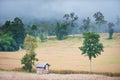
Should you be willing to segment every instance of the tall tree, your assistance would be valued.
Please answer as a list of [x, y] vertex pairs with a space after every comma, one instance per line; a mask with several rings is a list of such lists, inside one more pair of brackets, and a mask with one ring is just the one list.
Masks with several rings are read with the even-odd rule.
[[112, 36], [114, 32], [113, 27], [114, 27], [114, 23], [110, 22], [109, 24], [108, 22], [108, 29], [109, 35], [109, 39], [112, 39]]
[[65, 23], [61, 23], [57, 22], [57, 25], [55, 29], [57, 39], [60, 40], [66, 39], [65, 38], [68, 34], [67, 28], [67, 24]]
[[88, 32], [90, 27], [90, 18], [88, 16], [87, 19], [83, 19], [83, 24], [80, 28], [81, 31], [84, 32]]
[[92, 73], [92, 65], [91, 61], [92, 63], [92, 58], [96, 58], [99, 54], [100, 55], [103, 50], [103, 44], [98, 42], [100, 41], [99, 40], [100, 36], [98, 34], [92, 33], [88, 32], [90, 33], [84, 33], [83, 36], [84, 39], [83, 46], [78, 48], [82, 51], [82, 55], [87, 55], [89, 57], [90, 63], [90, 73]]
[[16, 17], [12, 23], [11, 28], [10, 26], [10, 31], [13, 33], [13, 37], [17, 43], [20, 48], [23, 44], [25, 37], [26, 34], [25, 33], [24, 25], [21, 19], [17, 17]]
[[38, 60], [36, 57], [35, 48], [37, 47], [36, 38], [35, 38], [32, 36], [27, 35], [25, 39], [24, 46], [25, 50], [26, 48], [26, 53], [22, 59], [21, 62], [21, 64], [24, 64], [23, 69], [27, 71], [27, 69], [30, 73], [32, 69], [35, 62], [35, 61], [39, 61]]
[[99, 32], [101, 32], [101, 25], [106, 23], [108, 21], [104, 20], [104, 17], [102, 13], [100, 12], [96, 12], [93, 16], [95, 19], [97, 26], [98, 24]]
[[75, 28], [75, 21], [78, 20], [77, 14], [76, 16], [74, 12], [69, 13], [71, 14], [66, 14], [62, 17], [65, 18], [65, 23], [69, 25], [67, 26], [71, 26], [69, 28], [71, 33], [73, 34], [73, 31], [72, 33], [74, 26]]

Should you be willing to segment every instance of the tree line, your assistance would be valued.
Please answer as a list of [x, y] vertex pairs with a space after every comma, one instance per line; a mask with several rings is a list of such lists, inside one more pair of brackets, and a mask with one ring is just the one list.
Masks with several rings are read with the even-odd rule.
[[[79, 20], [78, 16], [74, 13], [73, 12], [69, 14], [65, 14], [63, 17], [63, 20], [61, 21], [56, 21], [56, 22], [52, 24], [44, 23], [40, 25], [38, 25], [34, 23], [30, 24], [26, 26], [21, 19], [17, 17], [12, 21], [8, 20], [1, 26], [0, 27], [0, 51], [16, 51], [23, 47], [24, 40], [27, 34], [36, 37], [34, 38], [39, 37], [41, 41], [41, 42], [45, 42], [47, 41], [47, 37], [51, 35], [56, 35], [56, 37], [58, 40], [62, 40], [67, 38], [67, 34], [68, 35], [70, 34], [74, 36], [74, 30], [78, 25], [77, 23]], [[104, 15], [100, 12], [96, 12], [93, 16], [95, 19], [95, 24], [93, 25], [90, 18], [88, 17], [82, 20], [82, 25], [77, 29], [79, 29], [81, 33], [89, 32], [102, 33], [101, 28], [104, 28], [100, 26], [103, 26], [101, 25], [107, 24], [108, 26], [109, 39], [112, 39], [112, 34], [113, 36], [114, 28], [112, 28], [116, 25], [120, 26], [120, 20], [119, 16], [117, 19], [117, 23], [116, 24], [112, 22], [107, 22], [104, 17]]]

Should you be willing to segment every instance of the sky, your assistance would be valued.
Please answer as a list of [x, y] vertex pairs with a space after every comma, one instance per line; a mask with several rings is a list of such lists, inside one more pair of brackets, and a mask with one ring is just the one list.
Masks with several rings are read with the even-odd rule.
[[21, 17], [35, 19], [33, 18], [40, 19], [50, 19], [55, 18], [59, 19], [62, 18], [65, 13], [69, 13], [74, 12], [79, 18], [80, 19], [85, 18], [89, 16], [92, 20], [93, 18], [93, 14], [97, 12], [98, 11], [102, 12], [105, 17], [105, 19], [110, 21], [115, 20], [118, 15], [120, 18], [120, 0], [0, 0], [0, 22], [5, 20], [12, 19], [16, 17]]

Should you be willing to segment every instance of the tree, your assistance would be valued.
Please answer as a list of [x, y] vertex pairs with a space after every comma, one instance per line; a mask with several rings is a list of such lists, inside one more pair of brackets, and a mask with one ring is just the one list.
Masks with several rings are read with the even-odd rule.
[[87, 19], [83, 19], [83, 24], [80, 28], [81, 31], [84, 32], [88, 32], [90, 27], [90, 18], [88, 16]]
[[17, 46], [16, 50], [18, 50], [20, 46], [21, 47], [22, 47], [24, 40], [25, 36], [26, 36], [23, 22], [22, 21], [22, 20], [17, 17], [13, 20], [15, 21], [10, 22], [12, 21], [6, 21], [4, 25], [2, 25], [2, 27], [0, 29], [2, 30], [3, 34], [6, 34], [10, 32], [11, 34], [12, 32], [13, 38], [17, 44]]
[[57, 25], [55, 29], [56, 33], [56, 36], [58, 40], [62, 40], [65, 39], [65, 38], [68, 34], [67, 28], [67, 24], [65, 23], [61, 23], [57, 22]]
[[12, 33], [13, 33], [13, 37], [17, 43], [19, 47], [23, 47], [21, 46], [23, 45], [26, 34], [25, 33], [24, 25], [21, 19], [17, 17], [16, 17], [12, 23], [10, 28], [9, 28]]
[[27, 35], [25, 39], [24, 45], [24, 49], [25, 48], [27, 53], [25, 54], [21, 61], [21, 64], [24, 64], [23, 69], [27, 71], [27, 69], [30, 73], [32, 69], [35, 62], [35, 61], [39, 61], [38, 60], [36, 57], [35, 48], [37, 47], [36, 40], [33, 36], [31, 36]]
[[92, 66], [91, 61], [92, 63], [92, 58], [96, 58], [99, 54], [100, 55], [103, 50], [103, 44], [98, 42], [100, 41], [99, 40], [100, 36], [98, 34], [87, 32], [89, 33], [84, 33], [83, 36], [84, 39], [83, 46], [78, 48], [82, 51], [82, 55], [85, 55], [89, 57], [90, 63], [90, 73], [92, 73]]
[[0, 34], [1, 35], [0, 38], [0, 51], [15, 51], [17, 48], [17, 44], [13, 38], [13, 37], [12, 33], [8, 32], [10, 33], [1, 34], [3, 35]]
[[44, 25], [40, 26], [40, 33], [41, 31], [40, 36], [41, 42], [46, 42], [47, 40], [48, 35], [51, 29], [49, 25], [47, 24], [42, 24]]
[[37, 37], [37, 28], [36, 24], [32, 24], [31, 31], [33, 36], [36, 37]]
[[[66, 14], [62, 17], [66, 19], [65, 21], [66, 25], [67, 23], [69, 27], [70, 26], [69, 28], [73, 31], [73, 27], [75, 27], [75, 24], [74, 24], [76, 20], [78, 20], [77, 14], [76, 16], [74, 12], [69, 13], [71, 14]], [[71, 31], [70, 30], [70, 32], [71, 32]]]
[[112, 34], [113, 36], [114, 31], [112, 27], [114, 26], [114, 23], [110, 22], [109, 24], [108, 22], [108, 26], [109, 32], [108, 30], [109, 34], [109, 39], [112, 39]]
[[99, 32], [101, 32], [100, 29], [102, 28], [100, 28], [103, 23], [104, 25], [107, 21], [104, 20], [104, 17], [102, 13], [100, 12], [96, 12], [93, 16], [95, 19], [97, 26], [98, 24]]

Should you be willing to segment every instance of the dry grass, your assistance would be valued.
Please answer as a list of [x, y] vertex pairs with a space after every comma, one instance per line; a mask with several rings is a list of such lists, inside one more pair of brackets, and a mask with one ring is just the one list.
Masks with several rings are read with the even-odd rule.
[[40, 75], [27, 73], [22, 73], [18, 72], [20, 73], [16, 72], [0, 72], [0, 80], [120, 80], [120, 77], [112, 77], [100, 75], [91, 74], [93, 75], [85, 74], [63, 74], [65, 75], [61, 74], [49, 74], [45, 75], [47, 74]]
[[[36, 50], [37, 56], [39, 58], [39, 62], [47, 62], [51, 65], [50, 68], [52, 70], [64, 70], [81, 71], [89, 71], [89, 61], [87, 56], [85, 56], [81, 55], [81, 51], [78, 49], [82, 44], [83, 39], [82, 38], [77, 36], [77, 37], [74, 38], [70, 37], [68, 39], [60, 41], [56, 40], [57, 39], [52, 40], [52, 39], [45, 43], [40, 43], [39, 41], [39, 46]], [[101, 72], [120, 73], [120, 58], [119, 60], [120, 52], [120, 38], [119, 33], [115, 34], [112, 40], [107, 40], [108, 35], [106, 34], [101, 34], [101, 40], [100, 40], [104, 45], [104, 52], [101, 53], [103, 54], [97, 57], [98, 58], [93, 59], [92, 63], [93, 67], [93, 72]], [[0, 52], [0, 69], [12, 70], [18, 68], [22, 67], [21, 63], [20, 61], [23, 56], [25, 53], [25, 51], [18, 51], [16, 52]]]

